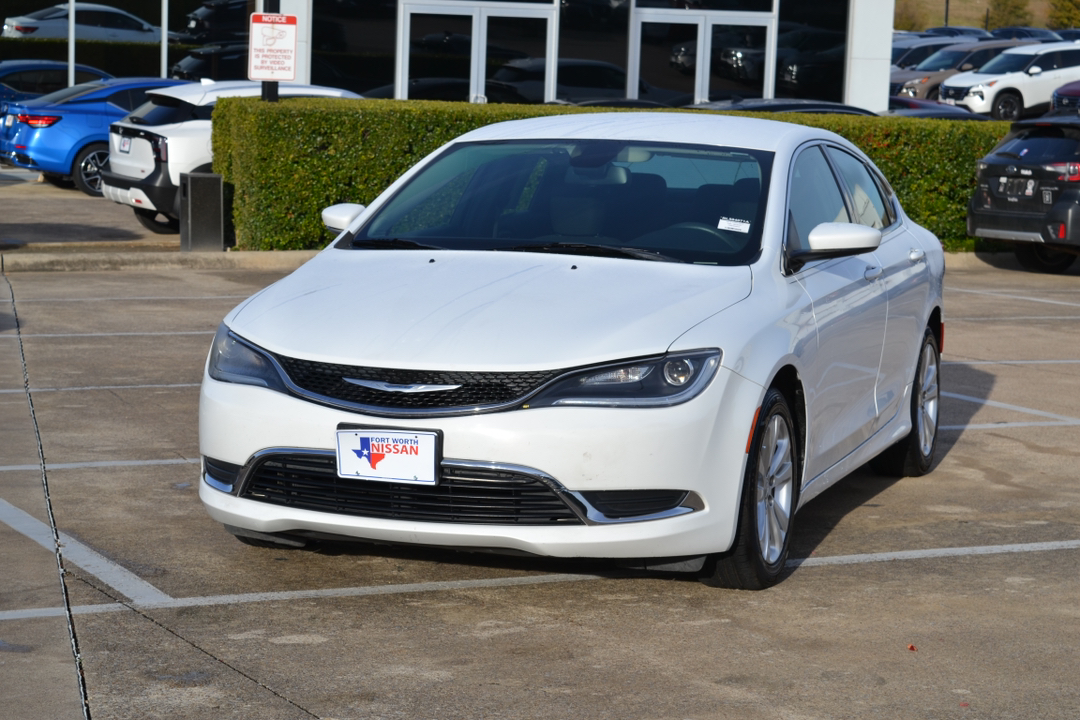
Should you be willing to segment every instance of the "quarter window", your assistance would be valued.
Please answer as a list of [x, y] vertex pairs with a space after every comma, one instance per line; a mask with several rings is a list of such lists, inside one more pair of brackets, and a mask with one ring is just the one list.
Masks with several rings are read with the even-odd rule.
[[829, 156], [835, 164], [848, 189], [853, 205], [855, 216], [854, 222], [876, 228], [881, 229], [890, 224], [890, 215], [879, 188], [868, 169], [862, 161], [844, 151], [829, 147], [828, 152]]

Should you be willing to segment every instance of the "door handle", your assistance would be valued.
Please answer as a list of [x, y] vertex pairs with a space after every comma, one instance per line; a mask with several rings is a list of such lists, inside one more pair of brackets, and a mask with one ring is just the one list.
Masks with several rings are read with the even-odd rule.
[[871, 265], [866, 267], [864, 274], [864, 278], [869, 281], [874, 281], [881, 277], [883, 273], [883, 270], [881, 266], [875, 266]]
[[909, 259], [913, 264], [925, 261], [925, 251], [917, 248], [912, 248], [909, 254]]

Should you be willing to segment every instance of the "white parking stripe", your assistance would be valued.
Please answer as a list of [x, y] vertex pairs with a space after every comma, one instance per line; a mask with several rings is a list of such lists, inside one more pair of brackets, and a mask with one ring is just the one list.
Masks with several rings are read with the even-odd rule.
[[1031, 302], [1074, 307], [1080, 307], [1080, 303], [1038, 298], [1022, 295], [1017, 295], [1009, 293], [955, 288], [949, 287], [947, 291], [964, 293]]
[[[343, 588], [303, 591], [292, 591], [177, 598], [133, 603], [137, 608], [164, 609], [259, 602], [268, 602], [340, 597], [351, 597], [445, 591], [479, 588], [493, 588], [605, 579], [619, 576], [613, 574], [554, 574], [535, 576]], [[880, 562], [1034, 552], [1048, 552], [1080, 549], [1080, 540], [987, 546], [925, 549], [921, 550], [792, 559], [787, 562], [787, 567], [796, 568], [838, 565], [854, 565]], [[21, 610], [0, 611], [0, 621], [64, 615], [63, 608], [33, 608]], [[72, 614], [88, 614], [114, 612], [124, 609], [122, 604], [106, 604], [71, 607]]]
[[[200, 464], [200, 459], [182, 458], [173, 458], [171, 459], [118, 461], [93, 461], [66, 463], [46, 463], [46, 470], [97, 468], [150, 466], [188, 464]], [[16, 465], [0, 466], [0, 472], [35, 470], [41, 469], [39, 464], [26, 464], [24, 465]]]
[[243, 299], [250, 297], [250, 294], [236, 295], [196, 296], [151, 296], [129, 297], [82, 297], [60, 298], [34, 298], [28, 299], [20, 298], [19, 305], [34, 303], [57, 303], [76, 302], [81, 304], [92, 302], [115, 302], [138, 301], [179, 301], [200, 300]]
[[[174, 383], [170, 384], [117, 385], [91, 386], [61, 387], [31, 388], [29, 392], [34, 393], [80, 391], [115, 390], [163, 389], [199, 387], [200, 383]], [[26, 389], [21, 388], [17, 389], [0, 389], [0, 394], [8, 394], [25, 393]]]
[[43, 333], [39, 334], [27, 333], [22, 333], [18, 335], [0, 335], [0, 339], [53, 338], [86, 338], [109, 337], [176, 336], [214, 335], [216, 331], [163, 331], [159, 332], [125, 332], [103, 333]]
[[904, 560], [915, 560], [948, 557], [967, 556], [1080, 549], [1080, 540], [1007, 545], [946, 548], [826, 557], [814, 557], [802, 559], [792, 559], [787, 562], [787, 567], [810, 567], [832, 565], [845, 565]]
[[[64, 533], [59, 533], [61, 557], [94, 576], [131, 600], [135, 604], [170, 602], [172, 598], [118, 564], [111, 561]], [[56, 552], [56, 544], [49, 526], [0, 498], [0, 521], [37, 543], [50, 552]]]
[[976, 397], [956, 393], [946, 392], [941, 392], [941, 396], [970, 402], [986, 406], [993, 407], [1036, 416], [1050, 418], [1065, 424], [1080, 424], [1080, 419], [1051, 413]]
[[1012, 365], [1016, 366], [1031, 365], [1051, 365], [1080, 364], [1080, 360], [1004, 360], [1000, 361], [947, 361], [939, 363], [943, 366], [961, 366], [966, 365], [970, 366], [993, 365]]

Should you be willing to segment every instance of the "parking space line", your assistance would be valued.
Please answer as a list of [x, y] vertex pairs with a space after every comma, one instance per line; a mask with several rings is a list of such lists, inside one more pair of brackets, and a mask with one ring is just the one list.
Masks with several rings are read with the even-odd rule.
[[1061, 360], [1012, 360], [990, 361], [949, 361], [939, 363], [943, 366], [964, 365], [974, 366], [989, 365], [1013, 365], [1017, 366], [1030, 365], [1047, 365], [1070, 364], [1080, 364], [1080, 359], [1076, 360], [1063, 359]]
[[[60, 554], [63, 558], [93, 575], [137, 604], [157, 603], [173, 600], [169, 596], [120, 565], [108, 559], [64, 533], [59, 533]], [[56, 543], [49, 526], [0, 498], [0, 521], [51, 552], [57, 552]]]
[[83, 338], [106, 337], [183, 336], [208, 335], [214, 335], [217, 331], [162, 331], [158, 332], [124, 332], [102, 333], [22, 333], [18, 335], [0, 335], [0, 339], [9, 338], [13, 339], [40, 338]]
[[48, 298], [20, 299], [20, 305], [32, 303], [56, 303], [77, 302], [81, 304], [91, 302], [99, 302], [150, 301], [175, 301], [198, 300], [247, 299], [251, 294], [243, 294], [241, 295], [182, 296], [150, 296], [128, 297], [83, 297], [61, 298]]
[[[115, 390], [126, 390], [155, 389], [162, 388], [166, 389], [199, 387], [201, 383], [172, 383], [170, 384], [115, 385], [90, 386], [60, 387], [30, 388], [29, 392], [34, 393], [80, 391]], [[27, 391], [21, 387], [17, 389], [0, 389], [0, 394], [22, 394]]]
[[965, 316], [957, 317], [950, 316], [947, 322], [1006, 322], [1049, 321], [1073, 321], [1080, 320], [1080, 316], [1076, 315], [1056, 315], [1054, 316], [1005, 316], [985, 317], [979, 316], [963, 317]]
[[[184, 458], [171, 458], [169, 459], [98, 461], [92, 461], [65, 463], [46, 463], [45, 471], [69, 469], [153, 466], [185, 464], [200, 464], [200, 459]], [[8, 472], [34, 470], [41, 469], [39, 464], [25, 464], [23, 465], [14, 465], [0, 466], [0, 472]]]
[[811, 567], [831, 565], [845, 565], [904, 560], [916, 560], [938, 558], [1031, 552], [1041, 552], [1080, 549], [1080, 540], [1066, 541], [970, 547], [944, 548], [826, 557], [815, 557], [800, 559], [792, 559], [787, 562], [787, 567]]
[[998, 298], [1012, 299], [1037, 303], [1075, 307], [1080, 307], [1080, 303], [1057, 300], [1044, 299], [1021, 295], [991, 291], [966, 289], [951, 287], [947, 287], [947, 291], [987, 296]]
[[1067, 425], [1080, 424], [1080, 419], [1023, 407], [982, 398], [949, 392], [940, 392], [941, 396], [970, 402], [986, 406], [998, 408], [1051, 419]]

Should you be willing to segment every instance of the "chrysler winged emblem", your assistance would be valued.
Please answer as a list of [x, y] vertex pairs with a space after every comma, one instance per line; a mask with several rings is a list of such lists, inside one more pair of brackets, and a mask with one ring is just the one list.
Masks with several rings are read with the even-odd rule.
[[463, 386], [459, 384], [455, 385], [417, 384], [396, 384], [378, 381], [349, 378], [343, 378], [344, 382], [384, 392], [405, 393], [439, 392], [453, 390]]

